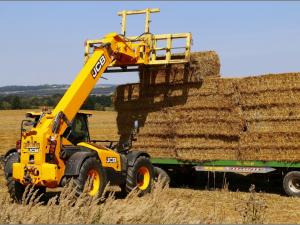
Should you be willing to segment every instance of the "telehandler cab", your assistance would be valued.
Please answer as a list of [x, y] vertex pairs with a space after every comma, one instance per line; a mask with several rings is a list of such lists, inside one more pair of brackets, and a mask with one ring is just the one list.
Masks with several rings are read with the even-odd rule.
[[[91, 141], [89, 136], [87, 119], [88, 114], [78, 112], [95, 85], [104, 72], [120, 72], [138, 70], [141, 66], [158, 65], [176, 63], [188, 63], [190, 55], [191, 33], [154, 35], [149, 32], [150, 13], [159, 12], [159, 9], [147, 9], [143, 10], [129, 11], [123, 11], [118, 14], [122, 16], [122, 34], [110, 33], [100, 40], [90, 40], [85, 42], [85, 64], [58, 104], [51, 112], [33, 113], [28, 113], [27, 117], [32, 119], [22, 121], [21, 132], [21, 138], [16, 147], [6, 153], [4, 161], [4, 169], [10, 195], [16, 202], [20, 202], [26, 186], [31, 185], [43, 192], [46, 188], [54, 188], [64, 186], [70, 179], [74, 180], [78, 195], [82, 192], [87, 180], [92, 180], [88, 193], [92, 196], [101, 196], [105, 186], [108, 182], [113, 185], [118, 185], [128, 193], [136, 187], [142, 195], [150, 191], [154, 175], [153, 168], [148, 153], [141, 151], [130, 151], [132, 135], [128, 143], [112, 143], [108, 146], [99, 145], [99, 141]], [[146, 14], [145, 32], [137, 37], [125, 37], [126, 31], [126, 16], [134, 14]], [[182, 47], [183, 53], [172, 54], [171, 50], [181, 48], [172, 46], [172, 39], [184, 38], [186, 44]], [[164, 48], [157, 48], [156, 43], [160, 40], [165, 40], [168, 45]], [[165, 51], [165, 55], [158, 55], [157, 51]], [[116, 67], [121, 69], [107, 69]]]

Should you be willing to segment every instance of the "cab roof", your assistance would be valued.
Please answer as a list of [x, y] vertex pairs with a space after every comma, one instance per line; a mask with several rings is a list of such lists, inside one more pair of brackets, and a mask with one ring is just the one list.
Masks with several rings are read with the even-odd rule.
[[[41, 116], [42, 112], [27, 112], [25, 115], [26, 117], [33, 118], [40, 116]], [[87, 111], [83, 111], [81, 110], [76, 114], [80, 114], [90, 116], [92, 115], [92, 112]]]

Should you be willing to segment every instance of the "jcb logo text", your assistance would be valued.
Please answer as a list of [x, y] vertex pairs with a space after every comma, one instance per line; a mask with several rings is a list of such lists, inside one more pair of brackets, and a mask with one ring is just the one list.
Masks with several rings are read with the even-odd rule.
[[118, 160], [114, 157], [107, 157], [106, 159], [106, 163], [116, 163], [117, 161]]
[[106, 62], [106, 59], [104, 55], [102, 55], [92, 70], [91, 74], [92, 73], [93, 78], [96, 78], [97, 76], [97, 75]]

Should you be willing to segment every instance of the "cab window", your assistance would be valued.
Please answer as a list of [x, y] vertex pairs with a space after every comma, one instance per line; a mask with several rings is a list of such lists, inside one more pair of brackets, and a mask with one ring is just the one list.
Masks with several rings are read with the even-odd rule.
[[89, 140], [89, 136], [87, 126], [86, 119], [84, 115], [77, 115], [73, 121], [72, 123], [71, 132], [69, 128], [68, 131], [68, 135], [66, 138], [71, 142], [74, 144], [76, 144], [80, 142], [88, 142]]

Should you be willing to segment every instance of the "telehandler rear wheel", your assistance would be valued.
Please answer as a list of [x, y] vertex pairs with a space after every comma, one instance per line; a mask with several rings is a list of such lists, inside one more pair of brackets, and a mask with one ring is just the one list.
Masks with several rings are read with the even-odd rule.
[[13, 172], [12, 167], [13, 163], [16, 163], [20, 161], [20, 157], [18, 152], [14, 151], [16, 152], [12, 152], [5, 157], [4, 162], [4, 170], [7, 183], [8, 190], [11, 197], [15, 202], [20, 203], [22, 202], [22, 198], [25, 190], [25, 186], [18, 182], [13, 179], [12, 175]]
[[151, 188], [152, 182], [154, 178], [154, 170], [149, 158], [142, 156], [138, 158], [137, 158], [133, 166], [129, 166], [128, 168], [126, 182], [126, 192], [128, 193], [134, 189], [137, 188], [140, 192], [139, 191], [139, 196], [141, 196], [151, 191]]
[[80, 195], [84, 190], [85, 186], [88, 180], [91, 183], [87, 184], [88, 186], [88, 194], [91, 196], [101, 197], [105, 187], [107, 183], [106, 179], [106, 175], [102, 167], [101, 162], [100, 160], [94, 157], [93, 157], [86, 159], [83, 163], [80, 169], [79, 176], [75, 179], [75, 183], [77, 186], [76, 191], [77, 195]]

